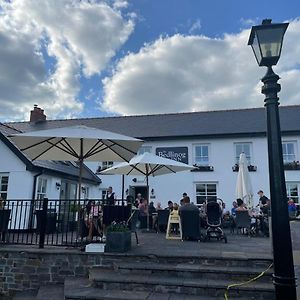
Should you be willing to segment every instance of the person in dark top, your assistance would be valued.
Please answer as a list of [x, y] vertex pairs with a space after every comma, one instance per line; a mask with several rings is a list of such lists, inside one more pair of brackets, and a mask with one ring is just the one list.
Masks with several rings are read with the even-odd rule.
[[179, 208], [179, 215], [181, 211], [195, 211], [199, 212], [199, 210], [197, 206], [192, 203], [190, 203], [190, 199], [187, 195], [184, 199], [184, 205]]
[[105, 199], [107, 200], [107, 204], [110, 205], [114, 205], [115, 203], [115, 198], [116, 200], [115, 193], [113, 191], [112, 187], [111, 186], [107, 188], [109, 189], [107, 190]]
[[261, 190], [259, 190], [257, 194], [258, 194], [260, 198], [259, 199], [259, 205], [260, 209], [263, 214], [268, 214], [269, 206], [270, 208], [270, 200], [265, 196], [263, 191]]
[[173, 209], [173, 202], [172, 201], [168, 201], [168, 207], [164, 208], [170, 211], [170, 213]]
[[148, 211], [150, 216], [157, 211], [155, 210], [157, 209], [155, 209], [153, 201], [152, 200], [149, 204]]

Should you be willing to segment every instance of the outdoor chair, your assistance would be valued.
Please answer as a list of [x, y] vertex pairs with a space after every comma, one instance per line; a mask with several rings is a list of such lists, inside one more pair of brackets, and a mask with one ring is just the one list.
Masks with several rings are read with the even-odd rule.
[[200, 240], [201, 238], [200, 225], [200, 219], [199, 212], [195, 211], [181, 210], [180, 213], [182, 229], [182, 239], [185, 240]]
[[248, 236], [250, 234], [251, 220], [251, 219], [249, 215], [248, 211], [236, 211], [235, 224], [236, 222], [237, 233], [241, 232], [244, 228], [245, 229]]
[[157, 223], [157, 229], [156, 227], [157, 233], [159, 232], [166, 231], [168, 223], [169, 215], [170, 214], [169, 210], [165, 209], [166, 210], [158, 210]]
[[2, 209], [4, 210], [0, 210], [0, 233], [2, 242], [6, 242], [5, 241], [6, 234], [8, 230], [8, 225], [9, 223], [11, 210], [9, 209]]
[[135, 235], [136, 241], [137, 246], [139, 243], [137, 232], [137, 226], [139, 215], [139, 211], [137, 210], [133, 210], [128, 222], [129, 230], [130, 228], [131, 233], [134, 233]]

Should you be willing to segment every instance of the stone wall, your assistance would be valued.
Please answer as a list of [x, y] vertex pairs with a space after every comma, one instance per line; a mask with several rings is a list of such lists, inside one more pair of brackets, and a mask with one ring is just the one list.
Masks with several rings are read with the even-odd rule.
[[64, 278], [72, 276], [87, 277], [89, 268], [94, 265], [102, 265], [103, 254], [93, 254], [81, 252], [75, 249], [67, 250], [61, 249], [33, 249], [24, 251], [18, 246], [16, 247], [10, 247], [0, 248], [0, 295], [6, 295], [11, 294], [16, 291], [32, 289], [36, 290], [42, 285], [49, 283], [64, 283]]

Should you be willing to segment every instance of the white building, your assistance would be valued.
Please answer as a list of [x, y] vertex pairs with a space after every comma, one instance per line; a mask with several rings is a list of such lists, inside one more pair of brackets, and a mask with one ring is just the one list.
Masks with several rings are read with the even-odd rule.
[[[235, 167], [240, 153], [244, 152], [248, 158], [250, 174], [254, 193], [261, 189], [269, 196], [268, 163], [265, 113], [264, 108], [203, 112], [100, 118], [75, 119], [69, 120], [51, 120], [47, 121], [43, 111], [36, 107], [31, 113], [36, 117], [29, 122], [20, 122], [4, 124], [20, 131], [40, 130], [82, 124], [142, 139], [146, 142], [141, 148], [139, 152], [149, 152], [199, 166], [197, 170], [162, 176], [149, 179], [151, 201], [160, 202], [165, 206], [168, 200], [179, 202], [183, 192], [188, 193], [194, 203], [199, 203], [209, 197], [215, 197], [222, 198], [229, 208], [235, 197], [235, 189], [237, 173]], [[288, 195], [298, 202], [300, 187], [299, 147], [300, 141], [300, 106], [282, 106], [280, 111], [286, 182]], [[7, 192], [9, 197], [16, 198], [32, 198], [31, 191], [23, 187], [33, 185], [34, 175], [26, 178], [21, 173], [26, 169], [14, 154], [1, 141], [0, 146], [1, 152], [0, 163], [1, 189], [6, 189], [5, 184], [9, 173], [8, 187]], [[91, 191], [89, 198], [101, 198], [108, 186], [113, 186], [114, 190], [120, 198], [122, 194], [121, 188], [122, 178], [118, 175], [100, 175], [102, 183]], [[139, 192], [146, 194], [146, 184], [143, 177], [125, 176], [125, 194], [135, 194]], [[59, 197], [59, 193], [56, 189], [57, 177], [42, 177], [51, 182], [47, 195], [50, 199]], [[86, 163], [95, 174], [101, 168], [110, 166], [113, 162]], [[74, 194], [75, 186], [69, 188]]]

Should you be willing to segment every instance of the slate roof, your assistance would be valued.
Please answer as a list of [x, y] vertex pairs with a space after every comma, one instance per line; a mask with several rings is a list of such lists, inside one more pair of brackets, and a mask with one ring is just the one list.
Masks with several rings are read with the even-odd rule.
[[[56, 120], [49, 120], [42, 122], [35, 123], [29, 122], [22, 122], [6, 123], [10, 126], [22, 131], [31, 131], [70, 126], [83, 124], [84, 125], [114, 132], [146, 140], [185, 138], [218, 137], [234, 136], [265, 135], [266, 127], [265, 108], [260, 108], [229, 110], [183, 113], [130, 116], [91, 118]], [[292, 106], [280, 106], [281, 129], [283, 134], [300, 134], [300, 105]]]

